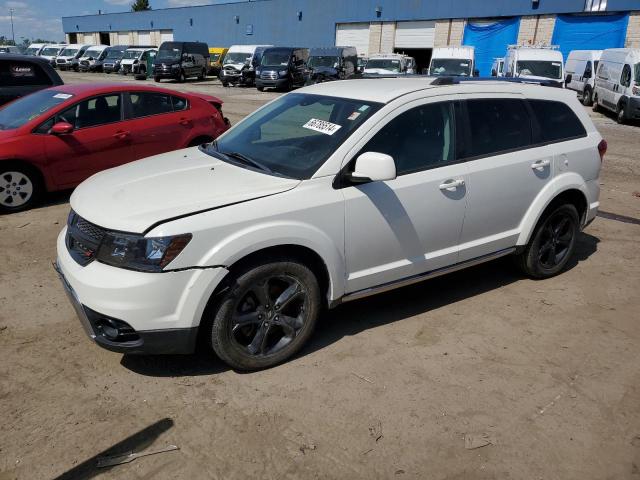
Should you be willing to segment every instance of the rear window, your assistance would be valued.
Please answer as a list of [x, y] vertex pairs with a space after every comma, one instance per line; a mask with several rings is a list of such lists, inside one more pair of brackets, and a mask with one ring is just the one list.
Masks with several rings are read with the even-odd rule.
[[21, 86], [50, 86], [54, 84], [51, 79], [39, 64], [17, 61], [2, 61], [0, 58], [0, 86], [4, 87]]
[[563, 141], [586, 136], [586, 131], [581, 122], [569, 106], [561, 102], [542, 100], [528, 100], [529, 103], [537, 119], [540, 129], [540, 141], [543, 143], [549, 143]]

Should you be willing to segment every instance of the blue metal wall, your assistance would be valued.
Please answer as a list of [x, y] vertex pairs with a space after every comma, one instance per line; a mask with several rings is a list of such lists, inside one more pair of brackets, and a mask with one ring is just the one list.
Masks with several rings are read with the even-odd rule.
[[[176, 40], [201, 40], [213, 45], [247, 44], [260, 43], [310, 46], [333, 45], [335, 38], [335, 24], [343, 22], [364, 22], [456, 18], [473, 18], [581, 12], [584, 7], [584, 0], [541, 0], [537, 9], [530, 0], [295, 0], [258, 0], [202, 6], [165, 9], [142, 12], [97, 15], [62, 18], [65, 33], [82, 32], [172, 29]], [[626, 11], [640, 8], [640, 0], [608, 0], [608, 11]], [[253, 35], [247, 35], [248, 25], [252, 26]], [[380, 17], [376, 12], [378, 5], [381, 9]], [[302, 12], [302, 19], [298, 21], [298, 12]]]

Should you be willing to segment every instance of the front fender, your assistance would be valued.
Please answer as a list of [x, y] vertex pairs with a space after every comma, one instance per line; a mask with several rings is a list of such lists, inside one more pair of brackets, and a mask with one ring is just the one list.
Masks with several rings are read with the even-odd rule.
[[584, 196], [586, 205], [589, 207], [590, 203], [589, 198], [589, 192], [583, 178], [578, 174], [571, 172], [567, 172], [553, 178], [539, 193], [527, 211], [519, 227], [520, 233], [516, 246], [522, 246], [527, 244], [534, 230], [544, 211], [553, 200], [563, 192], [570, 190], [579, 190]]

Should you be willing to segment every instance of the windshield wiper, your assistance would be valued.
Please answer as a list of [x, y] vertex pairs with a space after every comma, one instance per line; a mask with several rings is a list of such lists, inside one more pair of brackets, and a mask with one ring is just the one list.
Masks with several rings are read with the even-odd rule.
[[255, 160], [241, 153], [237, 152], [219, 152], [224, 155], [235, 159], [251, 165], [260, 169], [268, 173], [273, 174], [273, 172], [270, 168]]

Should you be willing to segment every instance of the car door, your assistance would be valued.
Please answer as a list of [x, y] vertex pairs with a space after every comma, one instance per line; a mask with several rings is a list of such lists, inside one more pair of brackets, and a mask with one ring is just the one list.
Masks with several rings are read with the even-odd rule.
[[456, 161], [454, 107], [451, 101], [428, 103], [421, 101], [408, 104], [395, 111], [389, 122], [379, 125], [360, 142], [348, 168], [352, 169], [358, 154], [372, 151], [391, 155], [396, 162], [397, 178], [391, 181], [352, 185], [343, 189], [345, 200], [345, 252], [347, 267], [347, 292], [355, 292], [454, 264], [458, 258], [458, 244], [466, 207], [466, 165]]
[[47, 162], [51, 165], [56, 183], [60, 186], [74, 186], [94, 173], [134, 160], [131, 146], [131, 133], [126, 121], [123, 121], [122, 98], [121, 93], [110, 93], [89, 98], [76, 103], [69, 108], [57, 114], [38, 129], [48, 131], [54, 123], [64, 121], [69, 123], [75, 128], [71, 133], [62, 135], [47, 134], [44, 140]]
[[142, 91], [133, 91], [128, 93], [127, 112], [127, 118], [131, 119], [131, 130], [133, 149], [136, 159], [142, 158], [178, 149], [186, 146], [186, 142], [194, 126], [192, 121], [189, 117], [189, 106], [187, 100], [183, 97], [162, 92]]

